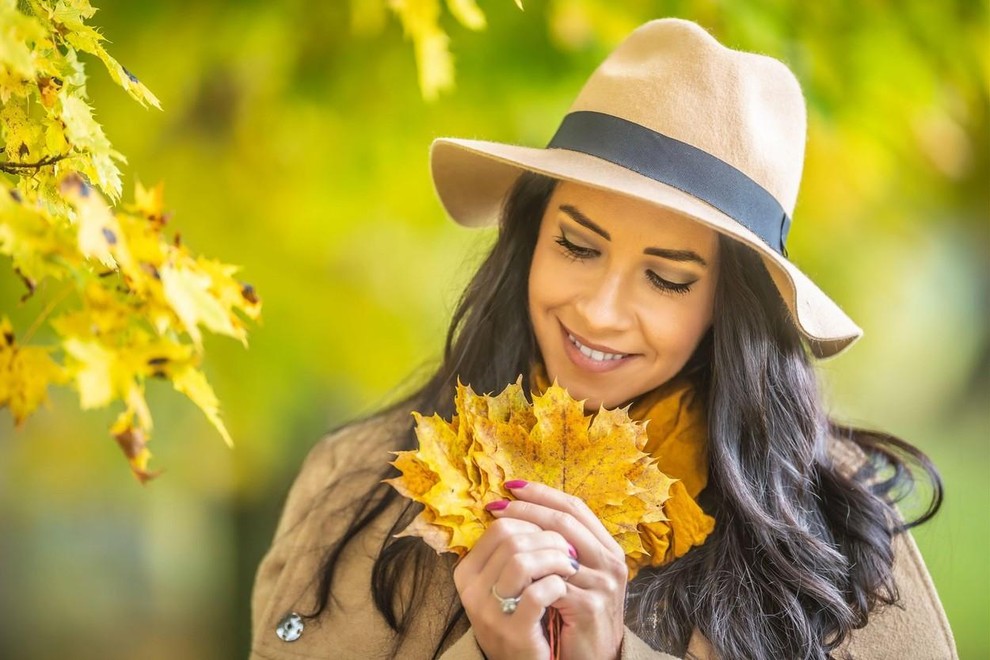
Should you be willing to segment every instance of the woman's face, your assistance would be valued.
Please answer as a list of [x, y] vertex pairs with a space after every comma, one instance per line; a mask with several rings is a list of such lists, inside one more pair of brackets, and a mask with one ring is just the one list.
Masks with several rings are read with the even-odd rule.
[[535, 334], [550, 380], [557, 379], [576, 399], [586, 399], [586, 410], [620, 406], [668, 381], [684, 366], [711, 323], [718, 270], [717, 232], [652, 204], [570, 182], [561, 182], [552, 194], [541, 222], [529, 280], [529, 311]]

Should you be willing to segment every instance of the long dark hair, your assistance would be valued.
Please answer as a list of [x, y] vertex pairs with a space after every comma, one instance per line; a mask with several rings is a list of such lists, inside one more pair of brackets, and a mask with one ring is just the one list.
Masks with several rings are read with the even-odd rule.
[[[893, 536], [932, 517], [941, 505], [942, 484], [931, 462], [915, 448], [891, 436], [832, 423], [823, 410], [812, 362], [781, 298], [756, 252], [724, 236], [720, 241], [720, 270], [712, 327], [684, 369], [707, 402], [709, 417], [710, 476], [699, 502], [717, 520], [714, 533], [703, 544], [665, 567], [643, 571], [628, 587], [627, 625], [656, 648], [683, 654], [694, 626], [700, 628], [722, 658], [826, 658], [855, 628], [864, 626], [873, 607], [898, 599], [892, 574]], [[430, 379], [413, 394], [381, 414], [401, 409], [451, 416], [454, 387], [458, 378], [478, 391], [497, 391], [523, 373], [525, 391], [529, 391], [528, 374], [539, 353], [528, 317], [527, 284], [541, 218], [556, 182], [538, 174], [523, 174], [505, 199], [497, 242], [464, 293], [451, 322], [442, 363]], [[418, 504], [403, 505], [383, 543], [372, 572], [371, 589], [376, 607], [401, 643], [434, 571], [449, 570], [419, 538], [393, 538], [418, 512]], [[344, 548], [372, 522], [396, 509], [398, 493], [379, 482], [350, 509], [351, 524], [326, 554], [320, 572], [312, 618], [331, 607], [336, 570]], [[926, 510], [910, 521], [902, 520], [893, 505], [911, 489], [919, 473], [931, 484], [932, 494]], [[828, 453], [829, 443], [844, 443], [867, 457], [854, 474], [845, 473]], [[456, 602], [435, 651], [438, 656], [465, 614]], [[411, 425], [392, 449], [415, 449], [416, 441]], [[380, 478], [397, 476], [389, 465]]]

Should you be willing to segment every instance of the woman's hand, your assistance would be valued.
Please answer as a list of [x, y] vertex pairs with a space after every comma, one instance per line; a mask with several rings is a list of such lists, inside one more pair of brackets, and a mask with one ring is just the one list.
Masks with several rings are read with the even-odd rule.
[[[499, 660], [503, 658], [546, 660], [550, 653], [541, 622], [545, 609], [567, 594], [565, 578], [575, 573], [572, 555], [576, 553], [558, 532], [543, 530], [534, 523], [507, 517], [491, 524], [471, 551], [459, 562], [454, 571], [454, 581], [477, 642], [490, 660]], [[506, 613], [492, 590], [503, 598], [520, 598], [514, 612]]]
[[[479, 644], [489, 657], [533, 657], [545, 660], [549, 652], [540, 619], [548, 606], [559, 611], [563, 625], [559, 642], [562, 659], [618, 658], [622, 639], [625, 590], [627, 574], [623, 551], [582, 500], [540, 484], [520, 482], [507, 482], [518, 501], [489, 505], [497, 519], [455, 570], [455, 581]], [[491, 584], [502, 597], [520, 596], [518, 608], [512, 615], [503, 613], [498, 600], [491, 594]]]
[[[560, 642], [561, 658], [571, 660], [588, 658], [610, 659], [619, 657], [624, 628], [625, 591], [628, 574], [624, 552], [594, 514], [581, 499], [538, 483], [527, 483], [522, 487], [510, 489], [517, 499], [503, 509], [492, 512], [502, 522], [510, 519], [531, 523], [546, 531], [560, 533], [576, 550], [580, 568], [567, 581], [564, 595], [550, 605], [560, 612], [563, 623]], [[507, 487], [519, 482], [509, 482]]]

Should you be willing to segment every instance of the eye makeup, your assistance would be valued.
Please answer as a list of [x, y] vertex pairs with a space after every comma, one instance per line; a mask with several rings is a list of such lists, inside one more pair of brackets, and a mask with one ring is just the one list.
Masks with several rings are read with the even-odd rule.
[[651, 270], [646, 270], [647, 278], [653, 286], [662, 292], [681, 295], [688, 293], [691, 289], [691, 287], [697, 280], [685, 283], [679, 283], [668, 280], [661, 277]]
[[[568, 238], [565, 228], [561, 227], [559, 235], [554, 239], [556, 244], [561, 247], [565, 256], [573, 261], [584, 261], [601, 255], [599, 250], [576, 244]], [[682, 295], [688, 293], [696, 280], [688, 282], [677, 282], [664, 278], [651, 269], [646, 269], [645, 273], [647, 281], [656, 289], [664, 293]]]
[[568, 238], [562, 226], [559, 234], [554, 240], [564, 251], [565, 255], [574, 260], [582, 260], [591, 258], [600, 254], [598, 250], [589, 247], [578, 245], [568, 239]]

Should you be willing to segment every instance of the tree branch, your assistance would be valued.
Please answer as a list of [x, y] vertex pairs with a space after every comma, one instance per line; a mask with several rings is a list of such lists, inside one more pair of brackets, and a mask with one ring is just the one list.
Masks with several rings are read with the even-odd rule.
[[35, 162], [18, 162], [4, 161], [0, 162], [0, 172], [11, 174], [19, 174], [25, 170], [36, 170], [42, 167], [51, 165], [68, 157], [68, 153], [60, 155], [47, 157]]

